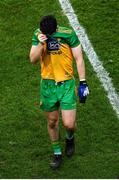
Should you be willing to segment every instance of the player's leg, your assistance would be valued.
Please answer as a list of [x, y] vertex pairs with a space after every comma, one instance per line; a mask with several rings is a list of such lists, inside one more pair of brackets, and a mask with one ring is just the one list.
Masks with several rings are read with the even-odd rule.
[[74, 136], [74, 132], [76, 127], [76, 110], [74, 109], [72, 110], [62, 110], [62, 118], [64, 126], [66, 130], [66, 143], [65, 152], [67, 156], [69, 156], [73, 155], [73, 154], [75, 150]]
[[59, 138], [58, 124], [59, 118], [59, 112], [57, 109], [56, 111], [50, 112], [45, 112], [47, 119], [47, 125], [48, 131], [51, 141], [57, 141]]
[[73, 154], [75, 146], [74, 145], [74, 132], [76, 124], [76, 98], [77, 100], [76, 96], [76, 92], [75, 89], [76, 91], [75, 81], [76, 80], [73, 79], [69, 80], [65, 82], [64, 83], [64, 89], [62, 85], [62, 91], [63, 97], [62, 95], [60, 106], [61, 106], [62, 116], [63, 123], [66, 129], [66, 146], [65, 151], [68, 156], [71, 156]]
[[54, 155], [53, 162], [51, 164], [52, 167], [55, 168], [59, 167], [60, 166], [62, 157], [61, 156], [61, 149], [59, 143], [59, 136], [58, 127], [59, 113], [58, 111], [59, 107], [59, 103], [57, 101], [56, 90], [55, 81], [51, 80], [43, 80], [41, 81], [40, 92], [40, 96], [41, 106], [40, 104], [41, 109], [45, 112], [47, 120], [47, 123], [48, 131], [51, 141], [52, 146], [54, 151]]
[[59, 132], [58, 128], [59, 116], [59, 111], [57, 110], [52, 112], [47, 112], [45, 113], [47, 118], [47, 123], [48, 131], [52, 145], [53, 150], [54, 154], [53, 160], [50, 164], [51, 167], [55, 169], [59, 167], [61, 165], [62, 159], [62, 155], [61, 148], [59, 142]]

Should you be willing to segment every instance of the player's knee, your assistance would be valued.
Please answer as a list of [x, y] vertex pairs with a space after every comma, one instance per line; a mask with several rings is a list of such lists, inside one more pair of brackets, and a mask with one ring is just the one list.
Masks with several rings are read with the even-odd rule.
[[65, 122], [64, 124], [65, 128], [71, 130], [75, 129], [75, 124], [70, 122]]
[[57, 119], [49, 119], [48, 121], [48, 125], [50, 129], [54, 129], [55, 128], [57, 123]]

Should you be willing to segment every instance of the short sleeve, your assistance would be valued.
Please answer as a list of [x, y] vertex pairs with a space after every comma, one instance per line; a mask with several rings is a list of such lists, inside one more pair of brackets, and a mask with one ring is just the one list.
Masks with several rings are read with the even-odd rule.
[[35, 30], [35, 31], [32, 38], [32, 45], [38, 46], [37, 45], [39, 44], [38, 35], [40, 32], [40, 30], [39, 29]]
[[67, 41], [69, 45], [71, 48], [76, 47], [80, 44], [80, 42], [77, 35], [76, 35], [75, 31], [72, 31], [72, 32], [67, 39]]

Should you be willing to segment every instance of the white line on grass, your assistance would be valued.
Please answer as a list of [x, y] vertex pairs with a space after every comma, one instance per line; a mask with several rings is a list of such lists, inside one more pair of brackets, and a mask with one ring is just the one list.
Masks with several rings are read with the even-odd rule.
[[116, 113], [119, 118], [119, 97], [115, 90], [114, 86], [113, 86], [111, 78], [109, 77], [109, 73], [105, 70], [96, 53], [93, 48], [89, 39], [88, 38], [87, 34], [86, 34], [84, 29], [80, 24], [78, 21], [78, 19], [69, 1], [70, 0], [59, 0], [60, 3], [63, 10], [69, 21], [71, 25], [75, 31], [79, 38], [83, 48], [88, 58], [94, 69], [94, 70], [97, 74], [97, 75], [101, 82], [104, 88], [107, 93], [107, 95], [111, 104], [113, 108], [116, 112]]

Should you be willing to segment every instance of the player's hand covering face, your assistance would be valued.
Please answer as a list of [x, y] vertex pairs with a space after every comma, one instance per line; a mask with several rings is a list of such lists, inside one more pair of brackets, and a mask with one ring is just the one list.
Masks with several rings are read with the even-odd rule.
[[44, 44], [47, 39], [47, 36], [43, 34], [39, 34], [38, 37], [38, 38], [40, 42], [40, 43]]

